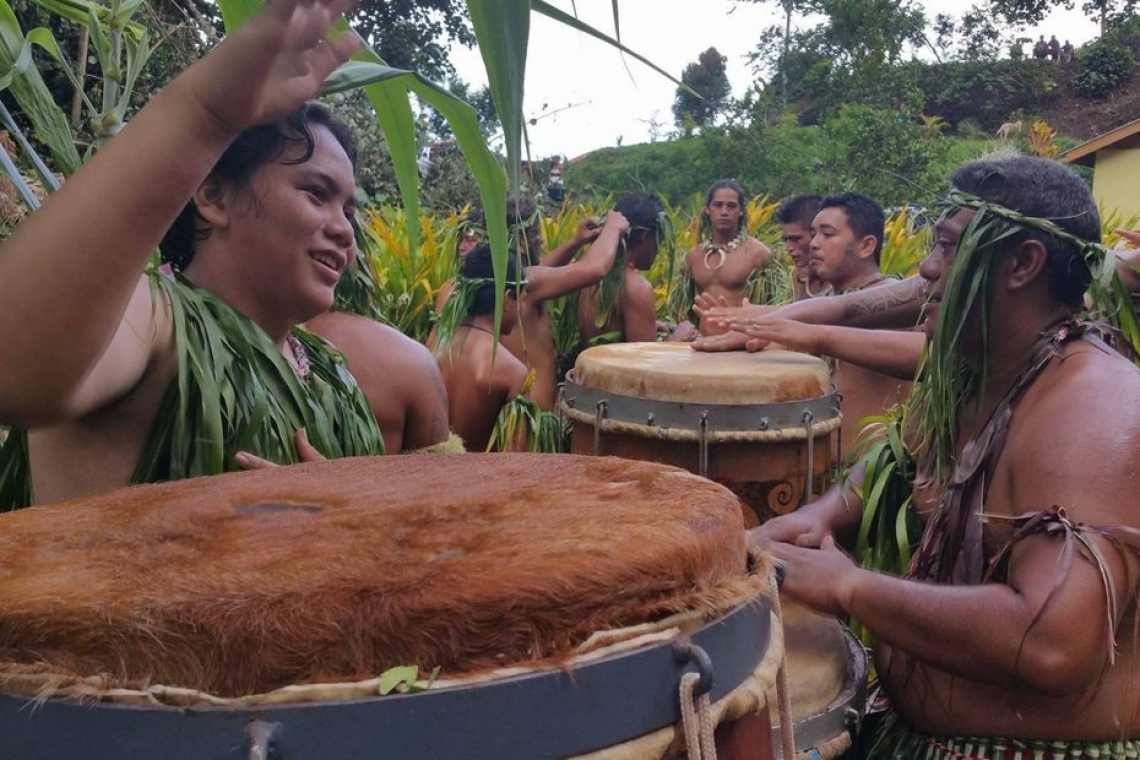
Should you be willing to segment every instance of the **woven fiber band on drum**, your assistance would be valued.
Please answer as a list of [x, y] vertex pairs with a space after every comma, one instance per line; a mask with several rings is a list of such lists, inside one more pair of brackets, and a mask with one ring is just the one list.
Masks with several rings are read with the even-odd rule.
[[[765, 709], [768, 705], [767, 694], [776, 684], [776, 676], [787, 660], [787, 650], [784, 646], [783, 628], [780, 617], [776, 612], [779, 599], [773, 580], [774, 576], [767, 562], [763, 560], [766, 572], [756, 572], [768, 579], [762, 594], [772, 606], [772, 632], [764, 658], [757, 666], [749, 679], [719, 700], [709, 705], [709, 720], [714, 727], [727, 720], [734, 720]], [[672, 756], [685, 745], [678, 745], [677, 726], [668, 726], [653, 733], [638, 737], [629, 742], [578, 756], [575, 760], [649, 760]], [[787, 726], [781, 726], [785, 736], [792, 736], [792, 728], [790, 720]]]
[[[808, 440], [808, 427], [796, 427], [774, 430], [717, 431], [713, 429], [704, 435], [708, 443], [725, 443], [748, 442], [764, 443]], [[601, 430], [608, 432], [628, 434], [646, 438], [682, 442], [700, 442], [701, 431], [676, 428], [664, 428], [603, 418]], [[836, 417], [813, 424], [811, 428], [813, 438], [824, 437], [840, 427], [843, 418]], [[594, 426], [597, 415], [563, 405], [562, 413], [573, 422]]]

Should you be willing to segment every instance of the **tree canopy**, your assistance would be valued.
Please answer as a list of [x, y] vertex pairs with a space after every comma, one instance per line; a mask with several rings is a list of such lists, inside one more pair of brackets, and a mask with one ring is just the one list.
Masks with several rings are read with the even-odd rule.
[[684, 69], [681, 78], [682, 83], [691, 90], [681, 87], [677, 89], [673, 110], [674, 116], [678, 125], [689, 125], [700, 127], [711, 125], [719, 114], [726, 108], [731, 92], [731, 87], [727, 76], [726, 57], [720, 54], [714, 46], [700, 54], [697, 62], [691, 63]]

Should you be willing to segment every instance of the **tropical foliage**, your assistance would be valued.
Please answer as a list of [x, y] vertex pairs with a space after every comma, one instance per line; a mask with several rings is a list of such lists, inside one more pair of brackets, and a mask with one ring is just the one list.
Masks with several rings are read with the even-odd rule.
[[681, 80], [686, 86], [677, 89], [673, 107], [673, 111], [676, 122], [683, 125], [686, 131], [691, 131], [691, 127], [703, 127], [712, 123], [726, 106], [731, 94], [731, 89], [726, 70], [727, 58], [719, 53], [714, 46], [700, 54], [697, 62], [689, 64], [682, 73]]

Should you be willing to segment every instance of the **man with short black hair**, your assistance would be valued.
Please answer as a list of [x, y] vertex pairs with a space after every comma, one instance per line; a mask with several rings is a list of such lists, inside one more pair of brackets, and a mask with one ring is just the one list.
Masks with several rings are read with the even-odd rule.
[[1096, 323], [1078, 318], [1083, 293], [1095, 276], [1109, 275], [1100, 240], [1100, 220], [1089, 187], [1058, 162], [1021, 156], [969, 163], [956, 172], [947, 206], [936, 226], [934, 246], [920, 269], [930, 288], [923, 326], [930, 343], [922, 390], [912, 402], [906, 434], [918, 467], [913, 502], [926, 527], [904, 578], [861, 569], [836, 547], [835, 536], [850, 536], [859, 524], [864, 490], [843, 484], [797, 512], [760, 527], [753, 536], [787, 568], [783, 592], [824, 612], [857, 618], [877, 638], [876, 669], [892, 704], [869, 756], [873, 760], [915, 758], [1128, 757], [1140, 753], [1140, 655], [1136, 599], [1140, 577], [1135, 500], [1140, 484], [1134, 453], [1140, 449], [1140, 370], [1096, 338]]
[[[883, 245], [885, 218], [881, 207], [868, 196], [848, 192], [825, 197], [812, 224], [809, 260], [809, 269], [813, 276], [828, 286], [834, 295], [842, 295], [880, 286], [890, 280], [879, 271], [879, 261]], [[837, 362], [832, 379], [841, 394], [843, 418], [841, 430], [842, 449], [844, 456], [855, 448], [859, 431], [867, 417], [879, 416], [906, 398], [909, 393], [910, 383], [849, 362]], [[788, 347], [803, 350], [809, 347], [792, 345]]]
[[645, 193], [635, 193], [619, 198], [612, 209], [628, 221], [628, 231], [624, 236], [624, 267], [616, 266], [598, 285], [580, 293], [578, 315], [580, 335], [587, 344], [655, 341], [657, 336], [656, 303], [653, 287], [642, 273], [651, 267], [658, 251], [664, 207], [656, 196]]
[[784, 201], [775, 213], [774, 218], [781, 227], [782, 240], [794, 266], [794, 287], [795, 301], [825, 293], [827, 287], [815, 277], [808, 266], [809, 262], [812, 224], [820, 208], [822, 198], [817, 195], [796, 195]]

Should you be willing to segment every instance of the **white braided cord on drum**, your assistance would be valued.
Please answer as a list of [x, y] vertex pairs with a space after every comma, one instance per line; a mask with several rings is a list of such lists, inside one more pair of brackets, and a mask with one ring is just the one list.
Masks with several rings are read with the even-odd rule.
[[[809, 440], [809, 430], [805, 427], [791, 427], [774, 430], [714, 430], [705, 434], [708, 443], [723, 443], [746, 442], [766, 443]], [[700, 442], [701, 432], [697, 429], [667, 428], [605, 418], [602, 422], [601, 431], [632, 435], [644, 438], [683, 442]], [[811, 438], [817, 438], [826, 435], [839, 428], [843, 417], [838, 415], [827, 420], [811, 423]], [[564, 415], [573, 422], [594, 426], [596, 421], [595, 414], [564, 406], [562, 410]]]
[[[717, 756], [713, 732], [715, 728], [710, 716], [710, 698], [707, 692], [694, 699], [693, 692], [700, 677], [696, 672], [684, 673], [680, 680], [679, 695], [682, 718], [682, 727], [689, 760], [716, 760]], [[783, 633], [783, 621], [782, 610], [775, 573], [772, 573], [770, 586], [763, 593], [769, 599], [776, 626], [780, 632], [779, 663], [776, 675], [777, 708], [781, 733], [782, 756], [790, 760], [796, 757], [795, 748], [794, 725], [790, 701], [790, 691], [787, 678], [787, 649], [782, 645]]]
[[679, 694], [682, 718], [682, 726], [689, 760], [716, 760], [717, 756], [714, 737], [714, 729], [710, 715], [711, 701], [707, 691], [694, 698], [694, 690], [700, 679], [699, 673], [687, 672], [680, 678]]
[[[777, 673], [776, 684], [779, 720], [781, 733], [782, 757], [789, 760], [795, 757], [795, 750], [794, 731], [787, 672], [787, 652], [785, 647], [781, 655], [780, 665]], [[773, 612], [781, 631], [783, 630], [782, 604], [781, 606], [778, 590], [769, 597]]]

